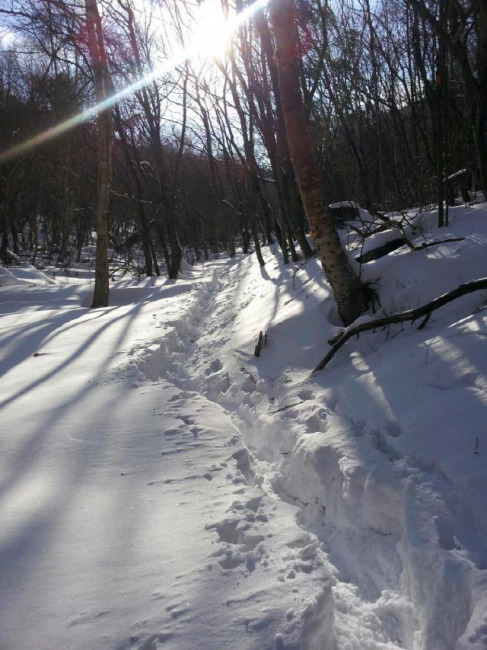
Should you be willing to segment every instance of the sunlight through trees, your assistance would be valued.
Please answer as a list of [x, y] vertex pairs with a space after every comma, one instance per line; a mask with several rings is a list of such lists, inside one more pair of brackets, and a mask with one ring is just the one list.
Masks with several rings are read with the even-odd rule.
[[[323, 260], [321, 230], [329, 223], [328, 249], [340, 257], [341, 251], [332, 218], [324, 216], [329, 202], [354, 201], [373, 212], [437, 203], [440, 207], [440, 225], [448, 220], [441, 208], [460, 194], [466, 202], [487, 187], [487, 13], [483, 3], [467, 0], [425, 3], [421, 0], [333, 0], [272, 2], [239, 0], [169, 1], [98, 0], [84, 3], [60, 3], [53, 0], [11, 0], [1, 8], [0, 125], [0, 251], [3, 259], [26, 249], [33, 261], [47, 255], [62, 265], [79, 256], [83, 244], [98, 245], [97, 262], [104, 267], [104, 297], [94, 303], [106, 303], [109, 259], [140, 275], [164, 274], [177, 279], [183, 260], [194, 261], [211, 255], [255, 252], [262, 266], [261, 248], [277, 240], [286, 263], [311, 256], [313, 243]], [[269, 15], [284, 5], [293, 13], [294, 62], [302, 105], [301, 125], [291, 138], [276, 60], [277, 33]], [[314, 176], [322, 207], [318, 218], [306, 194], [296, 144], [302, 149], [301, 159], [314, 160]], [[356, 286], [344, 301], [356, 305], [343, 320], [350, 321], [363, 309], [362, 289]], [[332, 266], [324, 264], [329, 281], [334, 284]], [[101, 214], [107, 214], [105, 236]], [[103, 110], [92, 108], [103, 101]]]

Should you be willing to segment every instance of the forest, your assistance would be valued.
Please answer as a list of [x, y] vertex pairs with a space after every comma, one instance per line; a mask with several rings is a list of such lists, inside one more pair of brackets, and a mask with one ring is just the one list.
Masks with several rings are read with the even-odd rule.
[[[53, 263], [61, 267], [83, 262], [83, 248], [97, 243], [97, 278], [106, 275], [99, 304], [106, 304], [109, 261], [111, 273], [128, 271], [137, 276], [165, 275], [177, 279], [183, 258], [191, 262], [216, 255], [254, 252], [263, 266], [261, 247], [277, 240], [286, 263], [314, 253], [306, 236], [315, 226], [296, 181], [299, 156], [291, 149], [284, 115], [294, 101], [283, 101], [282, 72], [290, 67], [300, 87], [295, 95], [309, 136], [301, 147], [304, 157], [313, 158], [313, 173], [322, 193], [319, 221], [331, 222], [328, 205], [349, 200], [374, 213], [438, 204], [440, 226], [447, 221], [446, 207], [459, 192], [466, 203], [487, 186], [487, 6], [480, 0], [285, 0], [273, 3], [220, 0], [136, 0], [68, 2], [57, 0], [4, 0], [0, 13], [1, 26], [0, 107], [0, 257], [6, 262], [16, 254], [37, 265]], [[289, 54], [287, 63], [279, 51]]]
[[485, 650], [487, 646], [487, 269], [487, 0], [0, 0], [0, 649], [11, 650]]

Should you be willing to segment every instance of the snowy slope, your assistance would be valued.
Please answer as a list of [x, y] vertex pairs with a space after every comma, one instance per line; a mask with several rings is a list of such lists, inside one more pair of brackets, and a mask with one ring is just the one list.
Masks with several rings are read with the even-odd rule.
[[[252, 257], [214, 261], [189, 271], [176, 283], [160, 280], [118, 283], [112, 290], [110, 308], [89, 311], [90, 284], [25, 285], [25, 273], [10, 268], [8, 285], [0, 288], [0, 486], [0, 648], [148, 650], [164, 649], [426, 650], [479, 650], [487, 648], [487, 442], [486, 436], [487, 376], [485, 294], [471, 294], [435, 312], [424, 330], [399, 326], [350, 340], [324, 371], [312, 377], [309, 373], [328, 349], [326, 341], [340, 329], [324, 276], [315, 259], [296, 267], [284, 267], [277, 253], [268, 250], [263, 270]], [[429, 239], [465, 238], [414, 252], [406, 247], [361, 268], [363, 278], [377, 285], [383, 313], [414, 307], [466, 281], [486, 276], [487, 207], [454, 208], [448, 230], [434, 231], [433, 216], [424, 216], [421, 234]], [[260, 358], [252, 353], [260, 330], [268, 333]]]
[[[246, 452], [228, 414], [196, 392], [180, 390], [165, 371], [171, 358], [186, 359], [193, 325], [214, 289], [211, 271], [177, 283], [121, 284], [113, 289], [110, 309], [93, 311], [86, 309], [89, 287], [60, 286], [2, 292], [1, 507], [1, 576], [0, 647], [5, 649], [130, 648], [258, 648], [275, 646], [283, 634], [288, 647], [298, 647], [304, 638], [317, 639], [330, 610], [330, 583], [318, 545], [295, 523], [297, 508], [250, 486], [245, 477], [248, 467]], [[310, 552], [307, 572], [295, 577], [292, 590], [280, 578], [291, 570], [295, 558]]]

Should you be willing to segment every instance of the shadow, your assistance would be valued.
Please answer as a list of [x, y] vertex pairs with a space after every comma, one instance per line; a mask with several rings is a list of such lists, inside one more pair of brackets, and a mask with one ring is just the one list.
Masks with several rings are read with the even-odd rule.
[[[288, 329], [288, 323], [294, 327], [295, 317], [288, 318], [284, 324], [279, 321], [279, 315], [282, 308], [295, 301], [302, 305], [302, 309], [328, 311], [332, 305], [329, 286], [322, 268], [316, 258], [312, 258], [300, 267], [285, 266], [276, 259], [276, 263], [280, 266], [280, 274], [278, 278], [272, 278], [265, 267], [260, 267], [260, 274], [263, 281], [272, 283], [276, 286], [273, 310], [266, 322], [261, 328], [265, 332], [278, 325]], [[299, 339], [303, 334], [307, 342], [312, 345], [311, 341], [305, 332], [307, 328], [298, 324], [295, 329]], [[330, 324], [325, 322], [323, 330], [327, 329]], [[320, 335], [314, 342], [322, 340]], [[321, 293], [319, 298], [315, 292]], [[329, 295], [324, 299], [322, 297]]]
[[[83, 389], [76, 392], [70, 397], [56, 404], [56, 398], [49, 390], [46, 395], [46, 402], [49, 406], [49, 411], [45, 418], [23, 443], [19, 443], [16, 451], [12, 453], [9, 468], [0, 484], [0, 495], [13, 488], [17, 481], [21, 481], [24, 473], [28, 473], [30, 466], [35, 462], [37, 451], [49, 437], [51, 431], [58, 421], [66, 417], [70, 410], [88, 398], [90, 394], [99, 390], [99, 385], [95, 378], [100, 377], [109, 362], [111, 351], [118, 349], [128, 334], [132, 322], [142, 306], [136, 306], [129, 312], [130, 318], [124, 313], [107, 323], [100, 323], [100, 327], [80, 346], [65, 360], [59, 364], [53, 369], [3, 401], [0, 406], [3, 411], [13, 407], [14, 402], [26, 398], [34, 389], [38, 392], [47, 381], [53, 379], [61, 370], [65, 370], [92, 346], [102, 334], [107, 334], [109, 328], [113, 326], [121, 319], [127, 321], [118, 336], [114, 339], [113, 345], [104, 358], [102, 357], [97, 367], [92, 368], [92, 374], [94, 381], [87, 383]], [[2, 420], [7, 423], [10, 432], [14, 426], [12, 422], [17, 416], [9, 416], [7, 411]], [[42, 404], [38, 409], [42, 414]], [[39, 395], [34, 399], [39, 400]]]
[[9, 336], [3, 338], [3, 348], [7, 351], [6, 355], [2, 354], [0, 361], [0, 376], [6, 375], [8, 371], [24, 361], [29, 357], [33, 356], [49, 338], [51, 334], [71, 321], [76, 321], [82, 316], [86, 314], [88, 310], [81, 308], [78, 309], [74, 308], [58, 315], [47, 318], [35, 323], [13, 328], [13, 333]]
[[[5, 396], [2, 405], [2, 484], [0, 490], [0, 510], [6, 514], [0, 532], [0, 583], [7, 607], [0, 608], [0, 646], [8, 632], [14, 640], [38, 638], [37, 648], [71, 647], [86, 642], [86, 629], [93, 647], [100, 647], [106, 638], [105, 617], [114, 611], [117, 624], [134, 615], [133, 602], [126, 599], [134, 583], [140, 583], [135, 592], [142, 606], [151, 593], [139, 593], [147, 582], [147, 563], [155, 567], [164, 559], [163, 544], [150, 538], [157, 535], [153, 521], [164, 515], [152, 508], [144, 476], [151, 471], [157, 474], [161, 471], [161, 449], [171, 440], [156, 432], [156, 422], [149, 415], [161, 405], [162, 392], [177, 393], [173, 387], [148, 384], [136, 389], [126, 383], [101, 381], [112, 354], [134, 337], [140, 311], [147, 302], [137, 303], [132, 293], [124, 308], [117, 306], [95, 312], [80, 308], [63, 313], [57, 318], [21, 329], [22, 340], [11, 349], [8, 359], [10, 369], [27, 358], [33, 350], [45, 345], [44, 362], [53, 359], [49, 346], [54, 342], [69, 353], [64, 358], [33, 376], [27, 386], [17, 390], [12, 378], [13, 394]], [[164, 298], [188, 292], [190, 288], [170, 286], [156, 290], [154, 297]], [[107, 592], [107, 585], [123, 585], [121, 594]], [[155, 573], [149, 582], [159, 586], [160, 577]], [[91, 559], [84, 573], [80, 568], [86, 557]], [[107, 611], [90, 611], [104, 602]], [[87, 381], [79, 379], [82, 370], [88, 370]], [[54, 638], [45, 635], [54, 629], [60, 634]], [[41, 620], [44, 615], [51, 622], [43, 628]], [[71, 336], [81, 343], [69, 346]], [[164, 302], [154, 303], [154, 309], [160, 309]], [[74, 575], [81, 584], [71, 584]]]
[[[151, 289], [135, 287], [117, 288], [111, 289], [110, 299], [111, 305], [101, 310], [91, 310], [87, 308], [72, 308], [36, 323], [11, 327], [13, 331], [11, 335], [4, 338], [3, 348], [7, 350], [6, 356], [0, 360], [0, 375], [5, 376], [7, 372], [33, 355], [41, 349], [43, 345], [52, 344], [59, 335], [64, 334], [71, 328], [75, 328], [85, 324], [90, 320], [99, 319], [103, 320], [106, 315], [123, 306], [134, 305], [129, 313], [122, 312], [119, 317], [110, 320], [108, 327], [111, 327], [121, 319], [127, 318], [128, 323], [135, 317], [145, 303], [153, 302], [157, 298], [170, 298], [190, 292], [191, 288], [189, 284], [169, 285], [165, 284]], [[60, 363], [43, 377], [31, 383], [20, 391], [7, 399], [0, 401], [0, 408], [10, 403], [22, 395], [33, 390], [46, 381], [50, 379], [58, 372], [64, 369], [93, 344], [106, 327], [102, 321], [98, 330], [92, 333], [89, 338], [66, 359]], [[56, 310], [51, 300], [49, 309]], [[71, 325], [65, 326], [72, 321]]]
[[[11, 530], [4, 520], [0, 546], [0, 588], [9, 604], [0, 611], [0, 638], [4, 639], [7, 627], [17, 620], [19, 629], [10, 638], [23, 639], [28, 632], [22, 623], [26, 616], [26, 601], [35, 636], [40, 637], [39, 612], [52, 621], [43, 628], [39, 648], [76, 646], [88, 631], [94, 647], [99, 647], [105, 630], [96, 638], [97, 617], [104, 626], [104, 610], [111, 612], [123, 606], [113, 592], [107, 598], [107, 584], [118, 585], [131, 581], [120, 576], [138, 566], [142, 575], [140, 544], [141, 532], [147, 524], [140, 506], [140, 459], [134, 460], [140, 415], [134, 407], [136, 391], [117, 387], [103, 391], [105, 399], [93, 401], [94, 387], [90, 387], [46, 416], [32, 431], [31, 439], [35, 442], [27, 459], [19, 455], [11, 466], [13, 480], [3, 491], [1, 500], [3, 512], [19, 504], [18, 514], [23, 518], [14, 522]], [[145, 464], [159, 462], [160, 456], [155, 449], [145, 451]], [[73, 422], [72, 413], [78, 413], [84, 403], [86, 416], [82, 422]], [[106, 464], [111, 463], [115, 479], [109, 484], [106, 480]], [[19, 502], [20, 496], [31, 489], [31, 504]], [[64, 431], [69, 433], [66, 446], [59, 446]], [[80, 573], [85, 558], [93, 565]], [[80, 585], [69, 585], [73, 576], [80, 578]], [[65, 596], [72, 593], [78, 609]], [[55, 465], [50, 469], [49, 456], [55, 455]], [[160, 393], [154, 395], [151, 403], [158, 404]], [[132, 601], [125, 606], [130, 616]], [[47, 485], [45, 492], [35, 486]], [[103, 491], [104, 483], [113, 487]], [[61, 612], [61, 624], [55, 621]], [[80, 588], [83, 598], [76, 597]], [[130, 441], [132, 431], [136, 440]]]
[[[487, 380], [477, 352], [485, 346], [487, 334], [487, 315], [472, 312], [472, 300], [435, 314], [426, 328], [420, 331], [413, 327], [403, 330], [398, 326], [388, 332], [370, 333], [348, 342], [326, 368], [311, 380], [310, 385], [321, 388], [325, 396], [346, 386], [346, 396], [340, 410], [350, 425], [348, 443], [365, 468], [369, 468], [381, 460], [393, 468], [405, 462], [416, 477], [438, 495], [438, 519], [449, 524], [432, 525], [433, 536], [437, 535], [438, 548], [447, 551], [461, 548], [478, 567], [484, 567], [487, 554], [487, 514], [483, 505], [482, 491], [487, 487], [487, 479], [482, 480], [479, 472], [487, 473], [487, 449], [478, 450], [478, 440], [483, 441], [484, 424], [487, 420]], [[336, 405], [325, 398], [324, 404], [334, 410]], [[388, 358], [389, 346], [394, 346], [394, 357]], [[459, 319], [459, 311], [471, 314]]]
[[28, 286], [0, 287], [0, 314], [7, 314], [16, 313], [25, 309], [30, 311], [37, 310], [49, 310], [54, 308], [59, 309], [70, 308], [74, 306], [81, 306], [81, 302], [87, 292], [91, 292], [94, 290], [88, 285], [76, 285], [70, 284], [66, 285]]
[[[118, 321], [127, 319], [130, 323], [130, 318], [134, 318], [143, 306], [138, 303], [129, 314], [123, 313], [117, 317], [112, 319], [107, 323], [102, 322], [99, 328], [95, 331], [77, 348], [64, 360], [47, 373], [32, 382], [6, 399], [0, 401], [0, 409], [14, 402], [23, 396], [38, 388], [44, 383], [51, 379], [62, 370], [66, 370], [69, 365], [87, 351], [96, 341], [102, 334], [106, 333], [107, 329], [112, 328]], [[77, 323], [70, 326], [73, 327], [84, 325], [86, 321], [79, 322], [80, 313], [67, 320], [68, 322], [74, 318], [79, 319]], [[112, 310], [118, 308], [112, 307], [95, 316], [95, 318], [101, 318]], [[35, 336], [34, 341], [37, 350], [40, 347], [41, 341]], [[41, 332], [42, 341], [46, 342], [45, 332]], [[45, 328], [49, 333], [52, 332], [52, 327]], [[51, 340], [57, 335], [56, 333], [48, 339]], [[16, 358], [14, 365], [19, 364]], [[87, 314], [84, 310], [80, 314]], [[32, 347], [27, 344], [27, 348]], [[62, 318], [61, 323], [57, 323], [62, 325]], [[128, 329], [129, 325], [125, 327]]]

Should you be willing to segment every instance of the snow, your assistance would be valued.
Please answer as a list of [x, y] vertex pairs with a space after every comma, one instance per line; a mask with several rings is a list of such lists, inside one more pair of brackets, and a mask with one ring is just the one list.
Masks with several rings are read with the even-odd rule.
[[11, 268], [0, 267], [0, 287], [22, 285], [35, 286], [33, 285], [55, 284], [54, 280], [42, 272], [29, 265], [24, 265], [26, 266]]
[[[485, 292], [472, 293], [437, 310], [422, 331], [407, 323], [351, 339], [320, 374], [310, 373], [329, 348], [327, 341], [341, 329], [324, 275], [316, 260], [286, 268], [276, 250], [265, 249], [266, 266], [261, 270], [252, 256], [215, 260], [186, 270], [177, 282], [156, 278], [115, 283], [107, 309], [89, 309], [93, 287], [88, 276], [52, 278], [28, 266], [0, 268], [0, 649], [209, 650], [484, 650], [487, 646], [487, 441], [486, 436], [487, 378]], [[464, 282], [486, 276], [487, 204], [451, 208], [449, 228], [435, 229], [433, 213], [423, 215], [413, 243], [458, 237], [465, 239], [414, 251], [406, 246], [360, 267], [362, 279], [375, 284], [381, 303], [377, 316], [418, 306]], [[268, 334], [259, 359], [253, 355], [260, 330]]]

